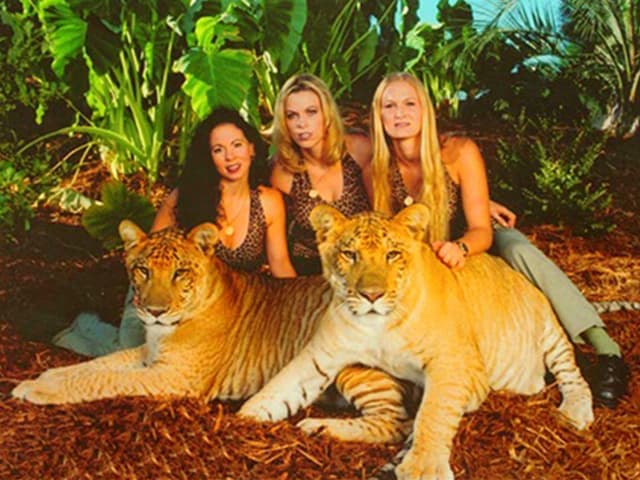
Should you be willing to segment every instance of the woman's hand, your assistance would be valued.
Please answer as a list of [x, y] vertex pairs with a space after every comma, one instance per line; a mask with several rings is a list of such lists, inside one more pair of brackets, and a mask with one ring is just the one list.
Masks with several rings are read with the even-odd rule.
[[459, 243], [450, 241], [442, 242], [444, 241], [434, 241], [431, 245], [438, 258], [446, 265], [450, 268], [456, 270], [462, 268], [466, 261], [467, 252], [462, 247]]
[[515, 226], [517, 217], [516, 214], [503, 205], [494, 201], [490, 200], [489, 205], [490, 215], [492, 219], [500, 225], [504, 227], [512, 228]]

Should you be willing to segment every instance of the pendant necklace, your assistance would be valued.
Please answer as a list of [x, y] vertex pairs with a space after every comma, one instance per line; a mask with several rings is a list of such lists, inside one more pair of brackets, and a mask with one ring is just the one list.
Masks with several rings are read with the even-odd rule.
[[[311, 181], [311, 177], [307, 169], [307, 174], [309, 181], [310, 187], [311, 187], [308, 193], [308, 196], [313, 199], [315, 199], [319, 197], [319, 193], [317, 189], [313, 187], [313, 185]], [[329, 165], [324, 173], [319, 177], [315, 180], [316, 185], [322, 182], [326, 176], [330, 173], [332, 166], [333, 165]]]
[[238, 218], [242, 212], [243, 208], [242, 203], [241, 205], [230, 219], [226, 212], [228, 211], [223, 205], [222, 209], [224, 213], [225, 223], [226, 224], [223, 228], [223, 233], [228, 237], [232, 236], [235, 232], [234, 223]]

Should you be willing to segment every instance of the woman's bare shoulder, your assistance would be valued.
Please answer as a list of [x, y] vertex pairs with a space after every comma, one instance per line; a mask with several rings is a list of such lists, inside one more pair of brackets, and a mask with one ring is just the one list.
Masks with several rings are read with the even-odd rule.
[[442, 159], [445, 164], [450, 164], [458, 162], [458, 161], [481, 156], [479, 148], [475, 141], [469, 137], [463, 136], [449, 136], [447, 137], [441, 137], [441, 149]]

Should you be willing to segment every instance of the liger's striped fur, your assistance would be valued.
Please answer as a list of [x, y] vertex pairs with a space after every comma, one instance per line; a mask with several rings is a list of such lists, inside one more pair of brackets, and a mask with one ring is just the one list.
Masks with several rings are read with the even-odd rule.
[[[262, 275], [242, 273], [233, 270], [215, 257], [213, 247], [217, 239], [217, 228], [209, 223], [197, 227], [186, 236], [176, 230], [165, 230], [147, 236], [131, 222], [124, 221], [119, 230], [125, 244], [125, 261], [134, 292], [134, 302], [147, 331], [147, 343], [141, 347], [119, 352], [76, 365], [48, 370], [34, 380], [24, 381], [14, 389], [13, 395], [35, 403], [48, 404], [72, 403], [124, 395], [175, 395], [199, 397], [205, 399], [244, 399], [256, 392], [302, 349], [315, 330], [332, 297], [332, 290], [322, 277], [301, 277], [293, 279], [276, 279]], [[355, 365], [344, 369], [336, 379], [337, 389], [362, 413], [362, 417], [342, 420], [305, 419], [300, 426], [308, 431], [322, 429], [344, 440], [379, 442], [400, 441], [408, 432], [410, 425], [403, 403], [405, 385], [381, 371]]]
[[312, 212], [311, 221], [316, 231], [325, 275], [334, 290], [333, 300], [312, 339], [293, 361], [241, 408], [240, 415], [263, 420], [277, 420], [291, 414], [314, 399], [308, 392], [320, 392], [340, 370], [357, 359], [364, 364], [384, 369], [395, 376], [424, 385], [425, 390], [416, 418], [413, 432], [414, 442], [395, 472], [399, 480], [454, 479], [449, 463], [451, 444], [462, 415], [478, 407], [492, 389], [532, 395], [544, 387], [545, 366], [555, 375], [563, 397], [559, 410], [577, 428], [586, 428], [593, 420], [591, 391], [576, 366], [571, 345], [545, 297], [521, 275], [510, 268], [500, 259], [486, 255], [474, 255], [460, 271], [451, 270], [439, 261], [430, 247], [422, 241], [429, 209], [420, 204], [406, 208], [391, 220], [370, 212], [348, 219], [328, 205], [317, 206]]

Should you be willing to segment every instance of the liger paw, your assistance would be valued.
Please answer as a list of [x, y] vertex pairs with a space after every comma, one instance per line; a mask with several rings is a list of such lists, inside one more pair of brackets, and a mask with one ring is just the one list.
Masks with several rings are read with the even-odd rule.
[[448, 455], [439, 457], [427, 455], [425, 456], [418, 456], [412, 448], [407, 454], [401, 464], [396, 468], [395, 473], [398, 480], [454, 480], [454, 476], [448, 461]]
[[581, 430], [586, 428], [591, 425], [594, 419], [592, 404], [592, 399], [590, 395], [585, 395], [580, 398], [573, 398], [569, 397], [563, 400], [562, 404], [560, 405], [559, 410], [561, 413], [576, 429]]
[[272, 422], [282, 419], [275, 415], [261, 402], [254, 401], [255, 397], [247, 401], [237, 413], [241, 417], [251, 419], [260, 422]]
[[13, 397], [28, 401], [35, 404], [45, 405], [48, 404], [59, 404], [66, 403], [55, 386], [50, 384], [50, 382], [44, 381], [39, 378], [34, 380], [27, 380], [22, 382], [17, 386], [16, 386], [11, 393]]

